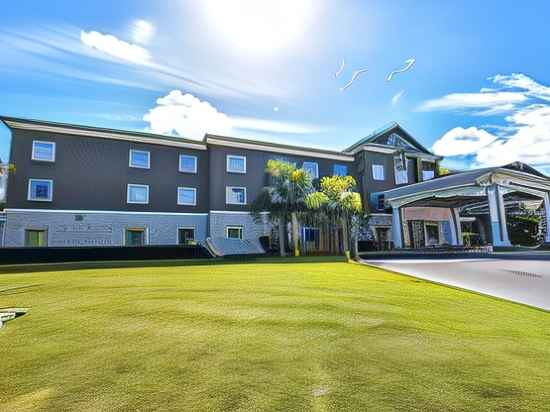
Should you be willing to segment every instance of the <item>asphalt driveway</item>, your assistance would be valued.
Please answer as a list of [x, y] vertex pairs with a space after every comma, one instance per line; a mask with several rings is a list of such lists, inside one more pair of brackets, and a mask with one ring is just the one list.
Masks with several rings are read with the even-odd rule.
[[430, 260], [364, 260], [364, 262], [390, 270], [424, 279], [454, 286], [541, 308], [550, 311], [550, 261], [532, 260], [478, 259], [432, 259]]

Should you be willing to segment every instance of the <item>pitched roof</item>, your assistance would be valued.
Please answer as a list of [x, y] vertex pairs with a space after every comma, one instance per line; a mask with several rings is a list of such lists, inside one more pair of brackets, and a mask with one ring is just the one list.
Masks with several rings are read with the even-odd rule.
[[137, 142], [141, 137], [150, 140], [149, 143], [153, 143], [156, 141], [160, 144], [191, 145], [204, 146], [203, 141], [179, 137], [170, 136], [145, 132], [131, 131], [82, 125], [39, 120], [4, 116], [0, 116], [0, 120], [10, 129], [37, 129], [41, 128], [58, 131], [60, 133], [84, 135], [115, 138], [117, 136], [122, 139], [129, 140], [133, 137]]
[[222, 140], [228, 142], [235, 143], [239, 143], [263, 146], [292, 150], [302, 150], [314, 153], [325, 154], [337, 156], [347, 156], [351, 158], [352, 155], [339, 151], [310, 147], [294, 145], [282, 144], [273, 142], [250, 139], [241, 138], [226, 136], [217, 135], [211, 134], [206, 134], [204, 140], [206, 143], [209, 139]]
[[421, 151], [428, 154], [432, 154], [427, 148], [420, 143], [411, 135], [399, 124], [396, 122], [392, 122], [374, 131], [365, 137], [361, 139], [349, 147], [344, 150], [344, 152], [350, 152], [359, 147], [366, 144], [374, 143], [377, 138], [384, 134], [396, 129], [400, 132], [405, 135], [406, 139], [414, 146]]

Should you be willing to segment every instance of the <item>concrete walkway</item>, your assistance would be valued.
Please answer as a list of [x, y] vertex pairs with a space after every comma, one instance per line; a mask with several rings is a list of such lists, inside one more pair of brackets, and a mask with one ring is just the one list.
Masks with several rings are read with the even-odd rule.
[[362, 260], [365, 263], [401, 273], [436, 282], [454, 286], [525, 304], [550, 311], [550, 262], [541, 260], [477, 259], [445, 259], [437, 260], [405, 259], [395, 260]]

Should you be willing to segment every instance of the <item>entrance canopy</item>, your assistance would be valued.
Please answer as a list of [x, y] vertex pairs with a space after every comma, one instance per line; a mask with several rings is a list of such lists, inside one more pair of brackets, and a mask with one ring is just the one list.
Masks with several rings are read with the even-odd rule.
[[[393, 209], [393, 219], [392, 223], [395, 247], [403, 247], [402, 209], [409, 207], [434, 207], [451, 209], [457, 220], [454, 225], [458, 235], [460, 231], [460, 218], [459, 213], [466, 208], [481, 204], [486, 204], [489, 210], [493, 246], [510, 246], [506, 226], [505, 199], [512, 199], [516, 202], [523, 200], [530, 201], [537, 199], [544, 202], [547, 221], [550, 220], [550, 179], [530, 166], [519, 162], [515, 162], [501, 167], [484, 168], [448, 175], [423, 182], [390, 190], [384, 193], [385, 204]], [[550, 230], [547, 230], [545, 242], [550, 242]], [[460, 244], [461, 236], [457, 236], [457, 243]]]

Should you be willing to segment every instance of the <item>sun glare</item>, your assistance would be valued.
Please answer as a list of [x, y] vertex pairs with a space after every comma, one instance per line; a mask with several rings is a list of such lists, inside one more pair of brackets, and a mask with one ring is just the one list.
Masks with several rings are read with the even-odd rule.
[[289, 47], [300, 40], [314, 9], [312, 0], [205, 0], [207, 16], [213, 30], [217, 30], [223, 39], [231, 43], [234, 47], [254, 52], [272, 52], [277, 49]]

